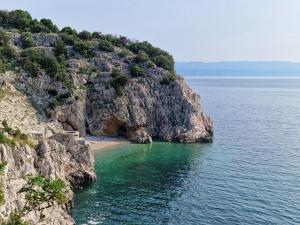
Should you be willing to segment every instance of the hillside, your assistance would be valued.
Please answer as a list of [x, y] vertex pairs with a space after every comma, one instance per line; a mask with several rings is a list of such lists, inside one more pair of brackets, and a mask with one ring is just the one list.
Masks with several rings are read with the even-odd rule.
[[83, 31], [78, 33], [70, 27], [66, 27], [60, 30], [48, 19], [35, 20], [26, 12], [18, 10], [10, 12], [2, 11], [0, 15], [0, 23], [4, 29], [0, 31], [0, 48], [1, 56], [0, 67], [2, 80], [7, 80], [20, 91], [27, 94], [38, 107], [55, 123], [62, 126], [66, 130], [78, 130], [84, 136], [88, 133], [92, 135], [122, 135], [136, 142], [143, 143], [151, 142], [152, 138], [167, 141], [192, 142], [205, 141], [211, 141], [212, 131], [212, 124], [201, 108], [199, 96], [190, 89], [182, 78], [176, 75], [174, 67], [174, 60], [167, 52], [153, 46], [147, 42], [132, 41], [122, 36], [118, 37], [94, 32]]

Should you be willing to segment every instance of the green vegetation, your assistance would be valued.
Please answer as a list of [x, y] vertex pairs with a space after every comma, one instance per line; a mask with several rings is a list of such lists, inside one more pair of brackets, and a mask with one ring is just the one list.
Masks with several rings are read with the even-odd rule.
[[120, 96], [122, 95], [122, 91], [125, 86], [127, 83], [129, 79], [128, 76], [127, 76], [123, 74], [117, 69], [113, 69], [112, 74], [111, 72], [112, 79], [110, 81], [110, 86], [114, 88], [116, 92], [117, 95]]
[[73, 46], [76, 41], [76, 37], [72, 35], [64, 34], [66, 33], [61, 33], [60, 36], [62, 40], [66, 45]]
[[68, 99], [69, 98], [71, 97], [71, 93], [69, 92], [65, 92], [67, 93], [57, 95], [54, 97], [52, 102], [50, 106], [50, 107], [54, 109], [55, 108], [59, 106], [61, 106], [65, 104], [66, 104], [66, 103]]
[[22, 45], [23, 48], [28, 48], [33, 47], [35, 46], [35, 42], [32, 34], [28, 32], [24, 32], [26, 33], [22, 33], [20, 38]]
[[60, 71], [61, 70], [60, 65], [57, 60], [54, 56], [48, 55], [46, 53], [43, 49], [37, 48], [31, 48], [24, 50], [21, 54], [21, 58], [19, 59], [20, 63], [20, 66], [31, 76], [36, 77], [39, 73], [42, 69], [43, 70], [49, 75], [54, 78]]
[[77, 34], [76, 30], [71, 28], [72, 27], [64, 27], [61, 31], [61, 33], [67, 34], [68, 35], [77, 36]]
[[9, 38], [5, 31], [1, 29], [0, 30], [0, 46], [4, 46], [8, 44], [9, 40]]
[[130, 55], [130, 51], [126, 49], [122, 49], [124, 50], [121, 50], [118, 54], [119, 57], [124, 58], [129, 55]]
[[[5, 200], [5, 195], [3, 185], [1, 182], [0, 187], [0, 205], [3, 205]], [[4, 172], [6, 165], [7, 167], [7, 162], [0, 162], [0, 175], [2, 176]]]
[[176, 77], [175, 73], [171, 72], [169, 72], [167, 76], [168, 77], [163, 78], [161, 82], [162, 85], [168, 85], [173, 81], [175, 81]]
[[59, 40], [56, 44], [54, 50], [54, 52], [55, 56], [60, 60], [58, 61], [63, 61], [68, 58], [68, 49], [66, 47], [66, 43], [61, 40]]
[[100, 40], [98, 46], [99, 49], [105, 51], [109, 52], [113, 52], [114, 51], [114, 47], [112, 43], [110, 41], [106, 40]]
[[0, 224], [3, 225], [29, 225], [21, 219], [31, 212], [37, 210], [41, 212], [45, 209], [53, 206], [55, 202], [60, 205], [67, 203], [66, 193], [67, 195], [67, 187], [64, 181], [60, 179], [48, 179], [41, 175], [31, 176], [27, 177], [27, 182], [21, 189], [18, 193], [25, 194], [25, 199], [26, 201], [24, 207], [11, 213], [7, 221]]
[[145, 74], [145, 69], [139, 65], [136, 64], [130, 67], [130, 74], [134, 77], [144, 76]]
[[79, 33], [78, 36], [81, 40], [90, 40], [92, 38], [92, 34], [90, 32], [86, 31], [83, 31]]
[[10, 12], [1, 10], [0, 13], [0, 26], [6, 29], [16, 29], [22, 32], [27, 32], [38, 33], [42, 32], [47, 33], [53, 32], [54, 33], [58, 32], [58, 30], [57, 26], [53, 24], [51, 20], [47, 19], [42, 19], [39, 21], [35, 19], [32, 19], [31, 15], [28, 12], [20, 10], [15, 10]]
[[6, 59], [12, 60], [16, 58], [17, 57], [17, 53], [16, 50], [13, 46], [9, 45], [5, 45], [2, 47], [0, 47], [0, 53], [1, 57], [5, 58]]
[[15, 143], [20, 143], [26, 145], [30, 145], [28, 146], [32, 147], [34, 146], [33, 142], [29, 139], [27, 135], [22, 133], [19, 129], [15, 130], [9, 127], [6, 121], [4, 121], [6, 120], [2, 121], [2, 127], [4, 128], [0, 128], [0, 144], [4, 144], [10, 147], [13, 147], [17, 144]]
[[91, 42], [77, 41], [74, 45], [74, 50], [81, 54], [83, 57], [88, 58], [93, 57], [94, 55], [93, 50], [93, 46]]
[[138, 55], [134, 58], [134, 62], [137, 63], [141, 63], [148, 62], [150, 59], [148, 55], [143, 51], [139, 51]]
[[[0, 73], [10, 70], [19, 70], [20, 68], [33, 78], [45, 74], [56, 80], [65, 83], [69, 93], [73, 94], [74, 85], [71, 81], [67, 79], [67, 60], [74, 56], [79, 58], [83, 57], [88, 59], [93, 57], [96, 49], [108, 52], [112, 52], [117, 51], [119, 57], [124, 58], [125, 63], [134, 64], [130, 69], [131, 76], [136, 77], [143, 76], [148, 68], [160, 67], [168, 71], [169, 75], [161, 82], [166, 85], [175, 79], [174, 61], [171, 55], [167, 52], [153, 46], [147, 42], [132, 41], [123, 36], [117, 36], [95, 32], [91, 33], [87, 31], [78, 32], [70, 27], [64, 27], [60, 31], [54, 23], [49, 19], [44, 18], [40, 20], [33, 19], [28, 12], [20, 10], [10, 11], [0, 11], [0, 27], [4, 28], [0, 30]], [[54, 44], [52, 53], [50, 49], [45, 50], [41, 47], [35, 47], [35, 41], [32, 33], [52, 33], [58, 34], [61, 39]], [[113, 86], [119, 95], [122, 89], [126, 84], [128, 80], [128, 76], [124, 74], [118, 76], [114, 76], [108, 85]], [[17, 49], [9, 43], [10, 39], [6, 30], [20, 33], [21, 49], [17, 51]], [[66, 100], [56, 95], [52, 105], [55, 106], [61, 105]], [[89, 72], [83, 74], [91, 74], [91, 69]]]

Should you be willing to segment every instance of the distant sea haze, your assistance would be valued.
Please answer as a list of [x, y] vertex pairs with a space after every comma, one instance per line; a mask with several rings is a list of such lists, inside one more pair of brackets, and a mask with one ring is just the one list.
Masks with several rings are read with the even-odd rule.
[[185, 75], [210, 76], [242, 76], [240, 75], [249, 76], [300, 76], [300, 63], [297, 63], [274, 61], [258, 62], [244, 61], [239, 62], [211, 62], [207, 63], [203, 62], [176, 62], [175, 66], [178, 74]]

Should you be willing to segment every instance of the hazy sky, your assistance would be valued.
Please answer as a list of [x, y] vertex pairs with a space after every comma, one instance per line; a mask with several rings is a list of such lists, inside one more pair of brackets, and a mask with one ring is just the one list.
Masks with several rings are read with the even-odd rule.
[[104, 33], [121, 34], [137, 40], [146, 40], [170, 52], [177, 61], [221, 61], [244, 60], [280, 60], [300, 62], [300, 0], [0, 0], [1, 9], [23, 9], [28, 11], [36, 18], [50, 18], [61, 28], [67, 24], [79, 30], [100, 31]]

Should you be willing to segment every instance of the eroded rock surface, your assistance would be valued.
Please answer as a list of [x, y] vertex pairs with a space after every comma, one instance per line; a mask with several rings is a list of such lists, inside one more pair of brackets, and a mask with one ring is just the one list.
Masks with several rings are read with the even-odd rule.
[[19, 146], [12, 148], [0, 144], [0, 161], [8, 163], [3, 174], [0, 177], [4, 190], [5, 202], [0, 208], [0, 219], [6, 218], [13, 210], [21, 208], [25, 204], [24, 196], [17, 193], [26, 182], [25, 178], [29, 175], [36, 175], [40, 173], [46, 177], [53, 178], [60, 178], [66, 181], [70, 188], [68, 196], [69, 202], [61, 206], [56, 205], [43, 211], [42, 213], [38, 211], [29, 213], [24, 219], [32, 225], [71, 225], [75, 224], [74, 220], [69, 214], [72, 202], [73, 194], [72, 189], [81, 187], [95, 180], [96, 176], [94, 172], [94, 160], [89, 147], [81, 144], [73, 137], [69, 135], [57, 134], [50, 139], [41, 141], [36, 149], [31, 148], [27, 146]]

